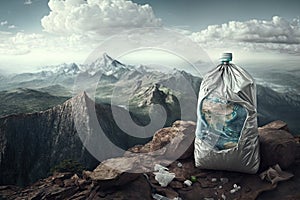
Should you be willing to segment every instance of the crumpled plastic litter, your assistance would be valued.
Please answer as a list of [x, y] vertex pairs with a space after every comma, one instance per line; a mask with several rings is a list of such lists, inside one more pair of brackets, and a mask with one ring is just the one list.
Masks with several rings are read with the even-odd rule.
[[176, 197], [172, 199], [166, 197], [159, 194], [152, 194], [153, 199], [158, 200], [183, 200], [179, 197]]
[[158, 183], [163, 187], [165, 187], [175, 178], [175, 174], [173, 173], [168, 172], [168, 168], [165, 167], [161, 165], [157, 164], [155, 164], [154, 169], [154, 171], [159, 171], [157, 172], [152, 173], [155, 175], [155, 180], [159, 182]]
[[152, 194], [153, 199], [158, 200], [170, 200], [170, 199], [164, 196], [157, 194]]
[[177, 167], [181, 168], [183, 166], [182, 163], [178, 162], [177, 165]]
[[262, 180], [266, 179], [267, 180], [271, 182], [273, 184], [275, 184], [280, 181], [284, 181], [289, 179], [293, 177], [294, 175], [288, 172], [282, 171], [282, 170], [278, 164], [275, 165], [271, 167], [267, 170], [263, 172], [259, 175]]
[[238, 192], [241, 188], [241, 186], [239, 186], [236, 184], [234, 184], [233, 187], [234, 188], [230, 190], [230, 193], [233, 194], [236, 192]]
[[165, 167], [159, 164], [155, 164], [154, 169], [154, 171], [158, 171], [163, 170], [168, 171], [168, 168]]
[[186, 180], [185, 179], [184, 184], [189, 187], [190, 186], [193, 184], [192, 181], [188, 180]]

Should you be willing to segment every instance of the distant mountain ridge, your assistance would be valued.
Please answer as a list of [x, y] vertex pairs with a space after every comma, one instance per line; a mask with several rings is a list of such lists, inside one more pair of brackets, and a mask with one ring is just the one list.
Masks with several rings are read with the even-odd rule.
[[[95, 83], [89, 81], [92, 79], [98, 80], [95, 95], [96, 101], [99, 102], [111, 103], [113, 97], [113, 104], [128, 108], [128, 101], [133, 105], [129, 105], [137, 113], [148, 115], [148, 108], [138, 106], [149, 97], [143, 93], [157, 84], [162, 92], [169, 92], [182, 102], [191, 102], [183, 109], [195, 110], [196, 99], [200, 88], [201, 78], [186, 72], [175, 69], [169, 72], [161, 72], [156, 69], [151, 69], [146, 66], [133, 66], [124, 64], [104, 53], [103, 56], [88, 64], [84, 65], [78, 65], [74, 63], [68, 64], [63, 64], [52, 67], [44, 67], [43, 71], [35, 73], [26, 73], [8, 76], [0, 76], [0, 90], [12, 91], [19, 88], [27, 88], [42, 92], [46, 92], [55, 97], [71, 97], [73, 93], [73, 89], [76, 78], [80, 75], [84, 75], [84, 79], [79, 85], [84, 88], [88, 88]], [[300, 99], [299, 94], [292, 90], [284, 92], [278, 92], [270, 88], [266, 85], [262, 86], [258, 84], [258, 101], [259, 123], [262, 125], [273, 120], [280, 119], [287, 119], [293, 133], [300, 133], [300, 124], [296, 121], [299, 111]], [[191, 112], [191, 117], [187, 120], [195, 120], [196, 116], [195, 112]], [[171, 118], [177, 119], [179, 114], [177, 110]], [[191, 91], [187, 91], [188, 86], [193, 89], [193, 93], [191, 97]], [[1, 104], [7, 106], [6, 101]], [[277, 71], [275, 76], [279, 77]], [[294, 80], [284, 80], [290, 82]], [[41, 110], [46, 107], [41, 106]], [[56, 103], [61, 103], [64, 101], [60, 101]], [[168, 105], [174, 108], [174, 105]], [[17, 101], [21, 102], [21, 99]]]
[[[18, 88], [22, 87], [26, 87], [34, 89], [41, 87], [47, 87], [52, 85], [59, 84], [65, 87], [72, 87], [72, 84], [74, 84], [74, 80], [79, 73], [85, 73], [90, 76], [103, 75], [107, 77], [113, 77], [118, 80], [122, 79], [127, 80], [123, 77], [127, 77], [129, 79], [139, 75], [146, 75], [154, 77], [160, 74], [163, 74], [158, 77], [159, 79], [167, 74], [161, 72], [156, 69], [152, 69], [142, 65], [136, 66], [126, 65], [112, 58], [104, 52], [103, 56], [88, 64], [83, 65], [79, 65], [74, 63], [67, 64], [65, 63], [60, 65], [43, 67], [41, 71], [37, 72], [16, 74], [12, 74], [7, 76], [0, 75], [0, 81], [5, 78], [6, 82], [1, 82], [0, 90], [5, 90]], [[172, 71], [178, 71], [176, 68]]]

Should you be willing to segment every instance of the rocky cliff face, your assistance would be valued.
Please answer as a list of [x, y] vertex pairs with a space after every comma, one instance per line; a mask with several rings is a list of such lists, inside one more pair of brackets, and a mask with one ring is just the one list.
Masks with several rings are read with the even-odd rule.
[[[93, 167], [98, 163], [82, 146], [80, 139], [77, 134], [72, 117], [72, 105], [70, 101], [66, 101], [63, 105], [57, 106], [46, 111], [29, 114], [25, 114], [13, 115], [0, 119], [0, 144], [1, 148], [0, 171], [0, 184], [12, 184], [25, 185], [34, 181], [41, 177], [45, 177], [50, 170], [51, 166], [57, 165], [59, 161], [66, 159], [74, 159], [79, 161], [87, 167]], [[84, 98], [82, 96], [77, 98]]]
[[[126, 149], [136, 144], [144, 143], [150, 139], [139, 139], [129, 136], [121, 131], [115, 123], [113, 119], [110, 105], [102, 104], [96, 104], [89, 99], [85, 93], [82, 94], [67, 101], [63, 104], [42, 112], [27, 114], [18, 114], [0, 118], [0, 185], [9, 184], [26, 185], [48, 175], [50, 168], [56, 165], [61, 161], [66, 159], [70, 159], [78, 161], [89, 169], [94, 168], [99, 162], [84, 147], [75, 127], [74, 118], [72, 110], [74, 106], [81, 109], [76, 109], [78, 115], [86, 115], [82, 112], [90, 112], [95, 109], [97, 118], [102, 127], [110, 140], [118, 145], [121, 149]], [[120, 113], [125, 112], [123, 108], [114, 108]]]

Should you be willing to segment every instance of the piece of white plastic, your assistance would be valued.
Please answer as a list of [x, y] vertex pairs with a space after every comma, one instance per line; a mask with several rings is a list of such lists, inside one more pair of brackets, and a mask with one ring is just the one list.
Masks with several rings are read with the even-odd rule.
[[163, 170], [168, 171], [169, 169], [159, 164], [155, 164], [154, 169], [154, 171], [158, 171]]
[[234, 189], [233, 189], [229, 191], [231, 192], [229, 193], [233, 194], [237, 191]]
[[226, 200], [226, 197], [223, 193], [221, 196], [223, 200]]
[[153, 199], [158, 200], [170, 200], [170, 199], [166, 197], [159, 194], [152, 194]]
[[177, 165], [180, 169], [183, 165], [181, 164], [183, 163], [178, 162]]
[[168, 168], [162, 166], [158, 164], [157, 163], [154, 167], [154, 170], [159, 172], [154, 172], [156, 182], [157, 180], [158, 182], [162, 187], [166, 187], [175, 177], [175, 174], [173, 173], [168, 172]]
[[180, 197], [176, 197], [172, 199], [166, 197], [156, 193], [157, 194], [152, 194], [153, 199], [158, 200], [182, 200]]
[[185, 179], [184, 184], [188, 186], [188, 187], [192, 185], [192, 181], [188, 180], [186, 180]]
[[233, 187], [234, 188], [230, 190], [231, 195], [232, 194], [240, 190], [241, 188], [241, 186], [239, 186], [236, 184], [234, 184]]

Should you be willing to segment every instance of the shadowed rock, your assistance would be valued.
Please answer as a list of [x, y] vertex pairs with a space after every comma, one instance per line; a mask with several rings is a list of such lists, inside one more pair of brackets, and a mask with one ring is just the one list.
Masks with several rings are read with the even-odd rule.
[[261, 158], [261, 165], [259, 169], [264, 170], [270, 166], [277, 164], [279, 164], [281, 168], [285, 169], [289, 167], [294, 163], [296, 156], [296, 150], [297, 146], [295, 138], [288, 132], [287, 124], [281, 121], [274, 121], [258, 129], [259, 131], [260, 146]]

